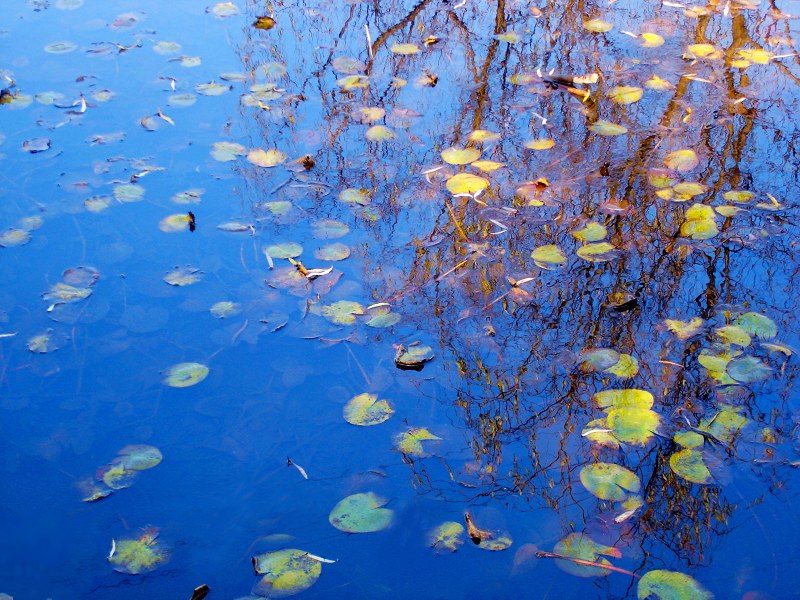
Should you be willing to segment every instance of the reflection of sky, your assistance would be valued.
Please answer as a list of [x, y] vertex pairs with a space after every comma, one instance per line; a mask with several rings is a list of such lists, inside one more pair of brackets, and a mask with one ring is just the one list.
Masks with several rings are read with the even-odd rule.
[[[290, 533], [297, 548], [339, 559], [310, 591], [324, 597], [421, 597], [478, 598], [626, 595], [629, 580], [614, 574], [600, 585], [559, 572], [552, 561], [514, 566], [514, 552], [526, 542], [548, 550], [573, 527], [622, 548], [624, 569], [688, 568], [669, 546], [669, 528], [649, 537], [637, 517], [624, 526], [613, 525], [616, 507], [600, 507], [578, 483], [578, 472], [591, 454], [579, 431], [599, 413], [586, 405], [594, 391], [627, 383], [574, 375], [575, 354], [587, 346], [613, 347], [638, 357], [642, 374], [631, 383], [654, 390], [665, 422], [705, 376], [695, 357], [659, 326], [664, 318], [687, 318], [707, 311], [710, 294], [720, 308], [765, 310], [778, 324], [781, 339], [797, 347], [791, 221], [756, 209], [727, 226], [728, 246], [695, 244], [682, 262], [666, 251], [682, 221], [683, 206], [655, 199], [645, 175], [670, 150], [693, 146], [702, 158], [694, 177], [720, 194], [735, 185], [770, 194], [792, 207], [796, 175], [793, 157], [795, 82], [773, 65], [750, 67], [748, 86], [738, 71], [678, 59], [702, 22], [670, 10], [619, 2], [589, 15], [608, 18], [616, 28], [605, 36], [587, 35], [573, 12], [531, 18], [526, 5], [506, 5], [506, 28], [522, 35], [514, 46], [494, 40], [494, 5], [470, 2], [450, 13], [448, 5], [432, 2], [376, 49], [369, 90], [341, 93], [331, 59], [344, 56], [368, 62], [365, 22], [374, 43], [415, 5], [313, 3], [275, 5], [276, 29], [263, 33], [248, 26], [258, 14], [252, 4], [236, 18], [216, 20], [201, 3], [137, 2], [144, 17], [134, 28], [113, 30], [107, 25], [131, 7], [119, 2], [37, 11], [16, 0], [6, 7], [0, 55], [24, 95], [52, 91], [90, 103], [83, 115], [35, 102], [26, 109], [1, 108], [0, 230], [36, 213], [45, 219], [29, 245], [0, 252], [0, 332], [20, 332], [0, 342], [2, 357], [0, 529], [6, 539], [0, 552], [0, 591], [19, 597], [179, 597], [205, 581], [221, 598], [245, 595], [253, 582], [250, 554], [270, 549], [261, 536]], [[721, 597], [743, 594], [757, 584], [780, 597], [798, 584], [775, 556], [792, 557], [793, 525], [780, 518], [792, 499], [778, 489], [748, 518], [740, 509], [725, 537], [704, 536], [711, 566], [690, 572]], [[543, 176], [551, 182], [549, 206], [506, 213], [447, 196], [442, 175], [462, 169], [449, 166], [425, 179], [421, 171], [441, 165], [440, 150], [465, 139], [475, 126], [500, 132], [503, 140], [484, 149], [483, 157], [504, 162], [483, 199], [493, 207], [511, 207], [517, 185]], [[352, 257], [333, 266], [344, 275], [328, 295], [321, 279], [305, 298], [279, 287], [262, 254], [264, 244], [292, 241], [303, 244], [306, 267], [318, 267], [311, 224], [322, 216], [347, 223]], [[98, 504], [81, 504], [74, 483], [108, 462], [128, 442], [159, 445], [165, 462]], [[488, 527], [509, 530], [516, 543], [505, 553], [487, 553], [466, 545], [454, 556], [433, 556], [425, 544], [425, 533], [446, 519], [460, 521], [467, 507]], [[169, 563], [148, 577], [113, 574], [105, 559], [112, 539], [149, 524], [158, 526], [173, 555]], [[404, 320], [391, 332], [359, 326], [350, 342], [304, 339], [319, 334], [336, 341], [346, 335], [313, 313], [317, 292], [323, 300], [391, 301]], [[363, 536], [342, 536], [326, 523], [329, 509], [347, 494], [370, 490], [385, 495], [398, 515], [391, 531]], [[272, 60], [286, 65], [287, 77], [273, 79], [284, 95], [261, 109], [241, 105], [251, 80], [184, 109], [168, 99], [229, 72], [254, 71], [254, 83], [272, 80], [258, 66]], [[283, 151], [292, 159], [310, 152], [317, 165], [307, 174], [215, 161], [208, 155], [212, 144], [222, 140]], [[40, 297], [71, 265], [93, 264], [102, 274], [89, 301], [47, 310]], [[602, 71], [597, 108], [542, 85], [514, 86], [511, 75], [588, 73]], [[596, 266], [577, 259], [572, 231], [588, 218], [606, 222], [623, 258]], [[664, 121], [672, 94], [646, 91], [643, 102], [622, 107], [602, 98], [613, 85], [640, 85], [654, 72], [676, 84], [679, 73], [698, 75]], [[368, 389], [390, 399], [398, 412], [392, 421], [373, 428], [344, 427], [340, 410], [347, 399]], [[729, 462], [730, 478], [721, 495], [742, 507], [765, 492], [772, 467]], [[405, 465], [390, 445], [406, 425], [427, 427], [445, 439], [434, 457]], [[668, 473], [669, 443], [600, 454], [602, 460], [625, 463], [644, 479], [652, 472]], [[88, 214], [83, 200], [104, 195], [148, 166], [163, 168], [140, 177], [146, 200]], [[370, 144], [351, 112], [360, 106], [385, 106], [396, 141]], [[162, 385], [160, 371], [186, 359], [210, 364], [210, 376], [199, 386], [178, 391]], [[418, 339], [434, 346], [437, 358], [420, 373], [396, 371], [393, 344]], [[493, 481], [472, 462], [488, 415], [503, 416]], [[759, 387], [753, 417], [795, 408], [781, 404], [787, 379], [775, 378]], [[530, 250], [552, 242], [570, 255], [568, 268], [548, 272], [531, 265]], [[509, 290], [506, 277], [531, 277], [532, 303], [515, 311], [496, 299]], [[162, 217], [189, 209], [197, 215], [198, 231], [166, 235], [157, 229]], [[194, 287], [172, 288], [160, 279], [178, 264], [201, 268], [205, 279]], [[635, 291], [641, 308], [632, 315], [614, 315], [604, 308], [609, 291]], [[347, 187], [370, 189], [377, 220], [335, 199]], [[156, 41], [177, 41], [185, 56], [201, 56], [202, 65], [190, 69], [152, 51]], [[62, 345], [56, 353], [31, 355], [25, 340], [50, 328]], [[715, 15], [704, 30], [708, 42], [730, 44], [731, 18]], [[629, 216], [611, 221], [597, 207], [614, 196], [627, 196], [634, 208]], [[441, 39], [415, 57], [400, 57], [387, 51], [393, 42], [424, 42], [430, 34]], [[586, 132], [596, 117], [623, 124], [630, 135], [606, 139]], [[747, 128], [747, 118], [729, 108], [742, 95], [758, 112], [739, 150], [731, 139]], [[754, 11], [745, 21], [754, 39], [775, 34], [772, 20]], [[660, 31], [666, 45], [644, 52], [627, 32]], [[242, 315], [216, 320], [207, 309], [221, 299], [242, 303]], [[145, 132], [139, 120], [159, 109], [176, 123]], [[192, 187], [205, 189], [200, 205], [175, 205], [171, 196]], [[218, 232], [215, 226], [230, 219], [253, 225], [256, 236]], [[52, 149], [36, 155], [19, 152], [24, 140], [51, 137]], [[91, 56], [94, 43], [132, 45], [141, 38], [142, 48]], [[527, 151], [522, 144], [540, 136], [557, 140], [550, 154]], [[66, 39], [79, 45], [70, 55], [48, 55], [42, 47]], [[681, 360], [687, 351], [687, 384], [659, 362]], [[289, 216], [273, 218], [264, 202], [291, 200]], [[420, 113], [405, 128], [392, 121], [398, 108]], [[478, 248], [461, 242], [445, 201]], [[121, 142], [92, 145], [87, 139], [124, 131]], [[738, 451], [743, 461], [762, 454], [762, 446], [748, 443]], [[498, 378], [514, 384], [517, 392], [498, 399]], [[287, 455], [307, 470], [310, 482], [285, 466]], [[512, 468], [527, 480], [522, 495], [513, 490]], [[773, 583], [755, 576], [778, 565], [782, 573]], [[95, 102], [91, 94], [104, 88], [116, 94], [110, 102]], [[437, 76], [435, 88], [414, 84], [426, 71]], [[767, 545], [775, 550], [760, 556], [740, 549]], [[394, 76], [409, 80], [401, 90], [390, 87]], [[780, 456], [794, 457], [788, 443], [779, 443]], [[776, 466], [773, 482], [793, 477]], [[434, 279], [469, 257], [468, 266]]]

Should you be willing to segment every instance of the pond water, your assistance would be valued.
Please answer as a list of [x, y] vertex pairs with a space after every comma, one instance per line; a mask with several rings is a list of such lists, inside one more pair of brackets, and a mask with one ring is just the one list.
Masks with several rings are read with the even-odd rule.
[[0, 591], [16, 599], [187, 598], [209, 585], [209, 597], [426, 598], [790, 598], [800, 589], [797, 360], [798, 192], [799, 4], [746, 0], [710, 3], [405, 1], [168, 2], [107, 0], [7, 0], [0, 9], [0, 416]]

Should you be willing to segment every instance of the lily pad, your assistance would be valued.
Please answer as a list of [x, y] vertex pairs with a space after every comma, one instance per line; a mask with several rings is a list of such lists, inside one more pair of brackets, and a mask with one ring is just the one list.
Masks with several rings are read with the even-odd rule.
[[489, 185], [489, 181], [482, 177], [469, 173], [459, 173], [447, 180], [446, 186], [449, 192], [454, 195], [465, 194], [475, 194], [486, 189]]
[[308, 552], [296, 549], [284, 549], [252, 557], [252, 562], [256, 573], [264, 576], [257, 585], [255, 591], [259, 594], [271, 598], [285, 597], [299, 593], [311, 587], [321, 575], [321, 563], [310, 556]]
[[641, 482], [636, 474], [622, 466], [611, 463], [597, 463], [584, 466], [580, 473], [580, 479], [585, 488], [599, 498], [605, 500], [620, 501], [626, 499], [629, 492], [636, 493], [641, 489]]
[[394, 441], [396, 449], [405, 454], [416, 456], [428, 456], [422, 444], [423, 441], [434, 441], [443, 439], [431, 433], [427, 428], [412, 428], [407, 431], [395, 436]]
[[344, 419], [351, 424], [361, 426], [370, 426], [379, 424], [388, 420], [395, 412], [389, 402], [383, 399], [379, 400], [377, 394], [362, 393], [352, 398], [345, 406], [343, 410]]
[[689, 481], [700, 484], [708, 484], [713, 480], [710, 472], [703, 461], [703, 456], [700, 451], [690, 448], [684, 448], [670, 456], [669, 463], [671, 468], [676, 474]]
[[140, 201], [144, 198], [145, 188], [136, 184], [121, 184], [113, 187], [113, 194], [116, 199], [121, 202], [136, 202]]
[[200, 281], [205, 273], [194, 267], [188, 266], [177, 266], [162, 279], [170, 285], [181, 287], [191, 285]]
[[203, 381], [207, 376], [209, 372], [209, 368], [202, 364], [194, 362], [179, 363], [169, 368], [165, 373], [164, 383], [169, 386], [178, 388], [189, 387], [197, 384]]
[[448, 521], [443, 523], [430, 532], [428, 537], [430, 546], [437, 550], [447, 550], [454, 553], [463, 544], [465, 529], [461, 523], [452, 521]]
[[643, 94], [643, 89], [635, 86], [618, 86], [611, 89], [607, 94], [608, 98], [618, 104], [629, 104], [634, 103], [640, 100]]
[[314, 255], [317, 259], [327, 261], [338, 261], [343, 260], [349, 257], [351, 253], [349, 246], [339, 243], [331, 243], [316, 250]]
[[167, 560], [168, 554], [157, 544], [158, 528], [146, 528], [137, 539], [125, 539], [113, 542], [113, 550], [109, 555], [108, 560], [118, 572], [129, 574], [139, 574], [151, 571]]
[[286, 161], [287, 155], [279, 150], [271, 149], [266, 151], [260, 148], [250, 151], [247, 155], [247, 160], [251, 163], [257, 166], [267, 168], [276, 166]]
[[237, 315], [241, 313], [241, 305], [238, 303], [230, 301], [220, 301], [212, 305], [209, 310], [212, 315], [217, 318], [222, 319]]
[[433, 348], [423, 345], [412, 345], [407, 348], [401, 345], [397, 349], [395, 357], [395, 363], [398, 368], [405, 369], [421, 369], [424, 364], [434, 358]]
[[640, 580], [637, 589], [637, 600], [644, 600], [655, 597], [659, 600], [711, 600], [714, 596], [692, 577], [679, 572], [663, 570], [648, 571]]
[[[597, 543], [588, 536], [581, 533], [573, 533], [558, 542], [553, 549], [556, 554], [587, 561], [611, 567], [611, 563], [604, 556], [619, 558], [621, 554], [617, 549]], [[612, 572], [599, 566], [597, 567], [587, 566], [564, 560], [556, 560], [557, 566], [568, 573], [580, 577], [606, 576]]]
[[700, 332], [704, 324], [704, 320], [699, 317], [695, 317], [688, 321], [684, 321], [667, 319], [664, 322], [668, 329], [680, 339], [688, 339]]
[[338, 529], [350, 533], [363, 533], [380, 531], [390, 525], [393, 519], [394, 511], [384, 508], [388, 501], [372, 492], [351, 495], [345, 498], [335, 505], [329, 515], [329, 522]]
[[346, 224], [330, 219], [322, 219], [313, 223], [312, 228], [314, 237], [318, 239], [334, 239], [342, 237], [349, 232], [349, 228]]
[[590, 125], [589, 129], [596, 134], [604, 136], [616, 136], [626, 134], [629, 130], [624, 126], [603, 120], [598, 120]]
[[771, 375], [772, 369], [757, 358], [752, 356], [746, 356], [742, 358], [731, 360], [727, 366], [727, 372], [730, 377], [741, 383], [752, 383], [766, 379]]
[[682, 149], [668, 154], [665, 158], [665, 163], [668, 168], [683, 172], [690, 171], [699, 165], [699, 159], [694, 151], [690, 149]]
[[28, 230], [14, 228], [9, 228], [0, 234], [0, 247], [13, 247], [25, 245], [30, 242], [32, 238]]
[[286, 242], [267, 246], [264, 250], [271, 257], [277, 259], [282, 259], [295, 258], [299, 256], [303, 253], [303, 248], [300, 244], [293, 242]]
[[590, 262], [606, 262], [614, 258], [616, 254], [616, 248], [613, 244], [606, 242], [593, 242], [580, 247], [576, 252], [578, 256]]
[[480, 151], [475, 148], [466, 148], [450, 147], [441, 152], [442, 159], [449, 164], [456, 165], [464, 165], [472, 163], [480, 157]]
[[749, 312], [741, 315], [736, 319], [735, 324], [747, 332], [761, 339], [769, 339], [777, 336], [777, 327], [774, 322], [768, 317], [762, 314], [754, 312]]
[[547, 269], [551, 268], [554, 266], [562, 265], [567, 262], [567, 258], [563, 251], [556, 245], [545, 245], [537, 248], [532, 251], [531, 256], [534, 261], [539, 267]]

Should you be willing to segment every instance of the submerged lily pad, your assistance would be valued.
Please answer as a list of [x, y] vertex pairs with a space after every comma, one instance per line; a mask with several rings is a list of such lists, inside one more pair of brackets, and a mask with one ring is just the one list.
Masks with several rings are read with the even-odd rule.
[[382, 399], [378, 400], [377, 394], [362, 393], [352, 398], [345, 406], [343, 410], [344, 419], [351, 424], [361, 426], [370, 426], [379, 424], [388, 420], [395, 412], [387, 400]]
[[648, 571], [640, 580], [637, 589], [637, 600], [645, 600], [654, 597], [660, 600], [711, 600], [714, 596], [692, 577], [679, 572], [663, 570]]
[[427, 453], [423, 447], [422, 441], [433, 441], [443, 439], [431, 433], [427, 428], [412, 428], [407, 431], [397, 435], [394, 439], [396, 449], [406, 454], [417, 456], [427, 456]]
[[129, 574], [139, 574], [151, 571], [167, 560], [168, 554], [157, 544], [158, 528], [146, 528], [137, 539], [125, 539], [113, 542], [113, 550], [109, 555], [108, 560], [118, 572]]
[[428, 536], [430, 546], [437, 550], [447, 550], [451, 552], [455, 552], [463, 544], [465, 529], [461, 523], [452, 521], [448, 521], [443, 523], [430, 532]]
[[191, 285], [200, 281], [203, 277], [204, 273], [198, 269], [190, 266], [180, 266], [175, 268], [164, 277], [163, 280], [170, 285], [181, 287]]
[[[604, 556], [619, 558], [621, 554], [617, 549], [597, 543], [588, 536], [581, 533], [572, 533], [557, 543], [553, 549], [556, 554], [587, 561], [610, 567], [611, 563]], [[606, 576], [612, 572], [599, 566], [597, 567], [581, 565], [571, 561], [557, 560], [556, 563], [559, 568], [575, 576], [584, 577]]]
[[684, 448], [670, 456], [669, 463], [672, 470], [677, 474], [688, 481], [700, 484], [706, 484], [712, 482], [712, 477], [710, 472], [704, 462], [702, 452], [691, 448]]
[[207, 376], [209, 372], [209, 368], [202, 364], [194, 362], [187, 362], [183, 363], [179, 363], [169, 368], [165, 373], [164, 383], [171, 387], [181, 388], [195, 385], [203, 381]]
[[311, 587], [321, 575], [321, 563], [310, 556], [308, 552], [296, 549], [284, 549], [252, 557], [252, 561], [255, 572], [263, 577], [256, 586], [255, 591], [259, 594], [271, 598], [285, 597], [299, 593]]
[[363, 533], [380, 531], [391, 524], [394, 513], [391, 509], [383, 508], [389, 501], [372, 492], [351, 495], [345, 498], [335, 505], [329, 515], [329, 522], [338, 529], [350, 533]]
[[32, 238], [28, 230], [10, 228], [0, 234], [0, 247], [12, 247], [24, 245], [30, 242]]
[[222, 319], [237, 315], [241, 312], [241, 305], [238, 303], [230, 301], [220, 301], [211, 306], [210, 313], [217, 318]]

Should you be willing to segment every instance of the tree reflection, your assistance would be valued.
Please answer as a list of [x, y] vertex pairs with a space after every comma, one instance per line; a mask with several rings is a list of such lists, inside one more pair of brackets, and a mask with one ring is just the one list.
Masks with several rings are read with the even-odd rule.
[[[274, 3], [278, 28], [266, 34], [249, 28], [238, 51], [254, 82], [263, 81], [261, 65], [274, 61], [287, 65], [286, 78], [275, 83], [287, 91], [266, 107], [241, 107], [251, 145], [278, 146], [299, 156], [311, 152], [317, 165], [275, 192], [278, 176], [250, 166], [242, 172], [251, 186], [254, 215], [278, 231], [260, 209], [264, 199], [292, 198], [306, 213], [300, 220], [335, 216], [362, 232], [360, 271], [350, 273], [363, 282], [364, 298], [390, 302], [403, 316], [401, 334], [421, 332], [439, 341], [441, 374], [452, 393], [452, 408], [473, 434], [461, 461], [408, 461], [417, 487], [456, 501], [515, 496], [552, 509], [563, 519], [565, 533], [601, 518], [614, 519], [615, 506], [597, 501], [575, 483], [581, 466], [599, 460], [623, 464], [641, 477], [645, 507], [616, 533], [641, 542], [645, 557], [661, 543], [690, 564], [707, 564], [714, 540], [728, 533], [739, 502], [729, 501], [724, 485], [697, 486], [676, 475], [669, 466], [674, 431], [698, 428], [734, 396], [722, 395], [697, 357], [715, 341], [713, 330], [753, 307], [770, 315], [787, 334], [795, 324], [790, 298], [795, 295], [790, 216], [776, 208], [798, 176], [792, 142], [798, 131], [790, 116], [797, 99], [798, 57], [771, 61], [768, 67], [735, 65], [743, 49], [777, 48], [791, 54], [789, 24], [781, 10], [755, 11], [738, 1], [685, 10], [640, 3], [551, 2], [533, 9], [522, 3], [446, 3], [424, 0], [418, 3], [386, 2], [341, 4], [335, 11], [323, 2]], [[604, 449], [581, 436], [582, 429], [600, 414], [591, 399], [599, 390], [632, 386], [652, 391], [663, 426], [648, 445]], [[795, 373], [791, 365], [764, 384], [763, 395], [739, 394], [734, 401], [751, 421], [749, 432], [723, 442], [731, 462], [774, 459], [752, 432], [767, 427], [778, 434], [767, 446], [783, 448], [781, 433], [792, 428], [786, 397]], [[485, 175], [492, 183], [480, 198], [451, 197], [443, 182], [464, 167], [442, 165], [439, 152], [450, 145], [470, 145], [506, 167]], [[688, 207], [696, 202], [722, 207], [721, 194], [738, 188], [755, 191], [764, 207], [747, 204], [745, 212], [717, 214], [718, 236], [695, 241], [680, 233]], [[651, 179], [668, 152], [694, 148], [701, 164], [689, 174], [672, 173], [676, 180], [701, 184], [703, 192], [690, 199], [660, 197]], [[629, 381], [584, 371], [577, 356], [585, 348], [611, 348], [638, 358], [640, 372]], [[590, 262], [576, 256], [574, 232], [591, 220], [604, 226], [617, 253], [609, 262]], [[363, 106], [386, 108], [385, 122], [399, 135], [393, 143], [368, 142], [353, 109]], [[615, 85], [641, 85], [654, 74], [670, 83], [667, 90], [647, 90], [643, 101], [623, 106], [606, 97]], [[337, 87], [336, 56], [361, 60], [370, 86], [347, 91]], [[667, 331], [662, 320], [696, 316], [712, 322], [704, 334], [681, 341]], [[549, 72], [564, 76], [599, 74], [588, 99], [545, 81]], [[569, 260], [560, 269], [534, 264], [530, 250], [550, 243], [563, 248]], [[366, 188], [373, 198], [370, 209], [345, 207], [331, 198], [344, 187]], [[660, 32], [668, 41], [658, 50], [643, 50], [635, 37], [616, 34], [627, 30]], [[600, 119], [624, 125], [628, 135], [603, 138], [587, 128]], [[590, 34], [581, 25], [588, 16], [614, 21], [616, 35]], [[524, 142], [537, 137], [553, 137], [556, 147], [544, 153], [525, 149]], [[422, 51], [410, 57], [389, 52], [392, 42], [416, 42]], [[692, 57], [688, 45], [715, 43], [719, 57]], [[500, 134], [497, 142], [470, 142], [469, 133], [480, 128]], [[511, 30], [522, 40], [512, 45], [494, 37]], [[545, 178], [535, 194], [521, 185]], [[781, 356], [768, 358], [776, 368], [786, 365]]]

